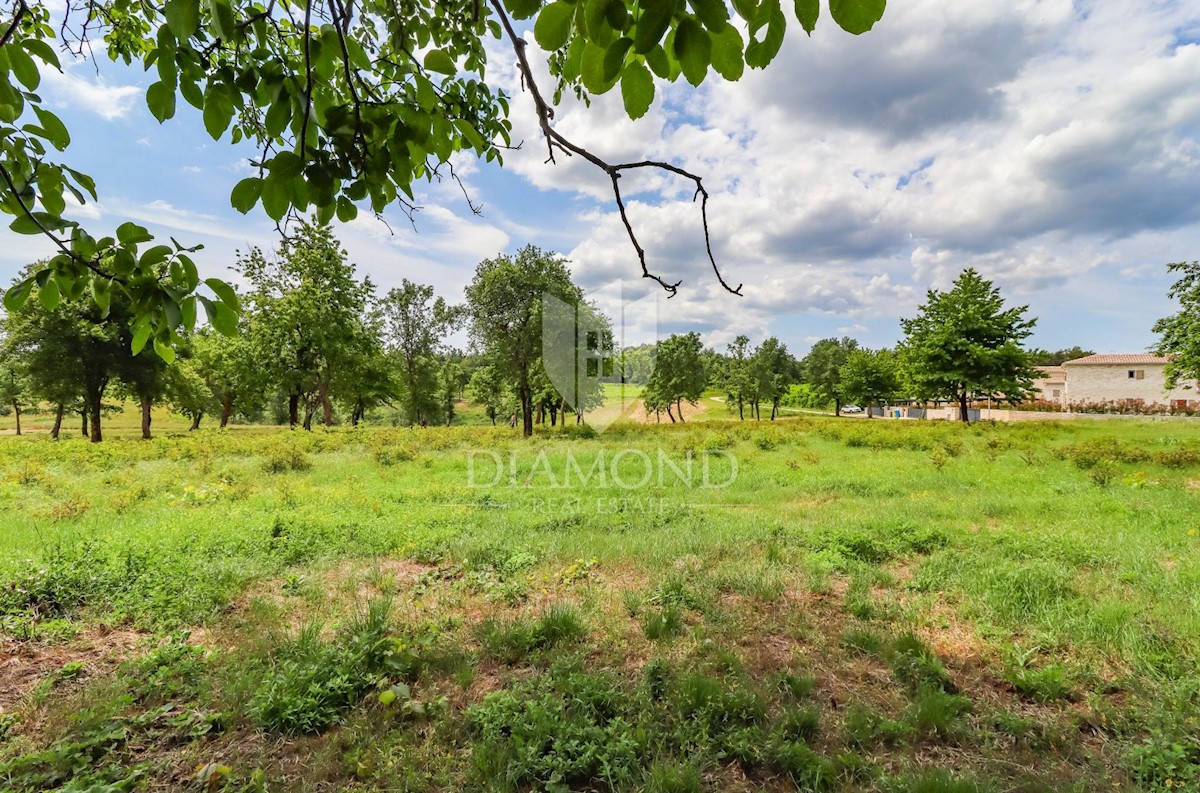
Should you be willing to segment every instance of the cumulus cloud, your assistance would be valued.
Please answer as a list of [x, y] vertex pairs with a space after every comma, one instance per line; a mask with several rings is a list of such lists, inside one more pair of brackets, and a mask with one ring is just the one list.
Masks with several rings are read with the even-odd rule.
[[[745, 283], [745, 299], [727, 298], [716, 287], [698, 239], [698, 217], [685, 185], [660, 176], [637, 185], [629, 213], [655, 273], [685, 281], [673, 311], [715, 341], [751, 327], [776, 328], [790, 317], [843, 317], [838, 327], [854, 328], [912, 311], [929, 286], [945, 286], [966, 266], [976, 267], [1036, 310], [1104, 305], [1100, 283], [1141, 278], [1149, 291], [1164, 291], [1161, 261], [1143, 253], [1152, 239], [1163, 257], [1200, 237], [1200, 29], [1200, 6], [1147, 0], [1120, 4], [1064, 0], [948, 4], [935, 0], [893, 4], [874, 32], [848, 37], [826, 19], [810, 39], [793, 24], [778, 61], [735, 84], [711, 83], [698, 93], [660, 84], [660, 103], [639, 123], [625, 120], [616, 95], [599, 97], [586, 109], [564, 101], [555, 124], [566, 135], [611, 159], [666, 158], [704, 175], [710, 190], [714, 247], [730, 281]], [[514, 81], [513, 119], [529, 150], [509, 163], [538, 188], [566, 191], [584, 200], [585, 236], [570, 253], [577, 275], [586, 285], [638, 274], [637, 260], [613, 210], [606, 177], [583, 162], [546, 163], [529, 100]], [[1119, 330], [1144, 347], [1154, 315], [1123, 317]]]

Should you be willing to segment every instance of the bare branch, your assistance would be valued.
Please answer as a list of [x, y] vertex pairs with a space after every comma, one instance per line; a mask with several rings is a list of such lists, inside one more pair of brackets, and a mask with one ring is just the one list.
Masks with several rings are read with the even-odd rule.
[[623, 171], [644, 168], [653, 168], [667, 171], [691, 180], [696, 188], [693, 199], [700, 199], [706, 251], [714, 272], [721, 286], [729, 292], [741, 296], [742, 283], [734, 289], [723, 279], [712, 250], [707, 213], [708, 194], [703, 185], [701, 177], [682, 168], [665, 162], [651, 161], [611, 164], [565, 137], [552, 127], [553, 109], [542, 97], [526, 55], [526, 41], [517, 35], [500, 0], [489, 0], [496, 12], [515, 52], [523, 86], [529, 91], [534, 101], [540, 127], [546, 138], [548, 150], [547, 163], [554, 163], [556, 148], [568, 156], [578, 155], [609, 175], [620, 217], [640, 263], [643, 277], [656, 281], [673, 297], [682, 281], [670, 282], [649, 271], [644, 250], [640, 244], [630, 222], [620, 187], [619, 180]]
[[69, 248], [64, 241], [48, 229], [34, 213], [22, 198], [14, 183], [10, 174], [4, 166], [0, 164], [0, 177], [18, 204], [23, 214], [27, 217], [37, 226], [41, 233], [49, 239], [67, 256], [86, 267], [97, 275], [118, 283], [125, 284], [125, 280], [103, 270], [93, 261], [80, 256]]
[[17, 0], [16, 7], [12, 21], [2, 36], [0, 36], [0, 46], [6, 45], [10, 40], [17, 30], [23, 18], [30, 10], [25, 0]]

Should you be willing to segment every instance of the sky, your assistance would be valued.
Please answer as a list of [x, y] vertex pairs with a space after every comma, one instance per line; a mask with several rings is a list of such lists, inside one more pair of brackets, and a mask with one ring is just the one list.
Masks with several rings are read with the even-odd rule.
[[[893, 0], [876, 29], [858, 38], [842, 32], [825, 15], [810, 38], [793, 21], [776, 62], [731, 84], [712, 74], [701, 89], [658, 81], [655, 107], [636, 123], [626, 119], [617, 90], [585, 106], [566, 100], [556, 111], [556, 129], [612, 162], [652, 158], [672, 161], [705, 177], [714, 250], [727, 281], [744, 284], [742, 298], [724, 292], [711, 274], [690, 182], [653, 175], [625, 177], [630, 216], [655, 272], [682, 283], [676, 297], [658, 302], [657, 333], [699, 331], [707, 344], [722, 347], [737, 335], [777, 335], [798, 355], [823, 336], [850, 335], [869, 346], [892, 345], [901, 337], [899, 318], [913, 316], [930, 288], [946, 289], [963, 268], [974, 266], [1039, 321], [1030, 345], [1052, 349], [1078, 345], [1101, 352], [1140, 352], [1154, 345], [1153, 322], [1173, 312], [1166, 262], [1200, 259], [1200, 4], [1190, 0], [1012, 0], [1003, 3]], [[521, 88], [512, 54], [497, 43], [489, 59], [489, 79], [512, 96], [511, 120], [522, 149], [506, 153], [504, 169], [461, 157], [454, 162], [482, 216], [476, 217], [453, 182], [420, 185], [415, 229], [397, 210], [385, 213], [386, 224], [366, 213], [335, 231], [360, 271], [385, 290], [407, 279], [432, 284], [448, 299], [459, 301], [478, 261], [531, 243], [564, 254], [578, 283], [603, 295], [626, 278], [626, 300], [652, 295], [615, 210], [606, 176], [578, 158], [548, 164], [531, 101]], [[238, 251], [277, 244], [276, 230], [259, 208], [245, 217], [229, 207], [229, 191], [249, 170], [248, 149], [208, 138], [198, 114], [181, 100], [177, 117], [161, 126], [148, 114], [143, 97], [151, 76], [101, 58], [67, 64], [65, 74], [45, 75], [41, 94], [68, 124], [74, 138], [62, 161], [95, 177], [101, 199], [75, 212], [96, 237], [131, 219], [184, 244], [205, 244], [197, 257], [203, 276], [229, 277]], [[0, 229], [0, 279], [7, 281], [26, 263], [50, 252], [49, 242]], [[541, 55], [525, 30], [535, 62]]]

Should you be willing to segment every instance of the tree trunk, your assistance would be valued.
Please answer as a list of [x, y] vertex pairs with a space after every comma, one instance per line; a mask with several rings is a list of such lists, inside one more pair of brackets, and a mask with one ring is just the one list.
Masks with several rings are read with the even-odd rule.
[[744, 422], [744, 404], [743, 400], [739, 399], [738, 402], [738, 406], [739, 420]]
[[89, 389], [87, 397], [88, 421], [90, 434], [89, 437], [92, 443], [98, 443], [102, 441], [101, 415], [102, 401], [102, 391], [98, 388]]
[[226, 394], [222, 401], [222, 409], [220, 421], [220, 427], [225, 428], [231, 418], [233, 411], [234, 398], [232, 394]]
[[969, 407], [967, 391], [964, 390], [959, 396], [960, 418], [962, 422], [969, 423]]
[[315, 405], [311, 399], [305, 399], [305, 410], [303, 422], [303, 429], [311, 432], [312, 426], [312, 421], [315, 411]]
[[333, 407], [329, 395], [329, 388], [327, 380], [323, 380], [320, 385], [319, 390], [319, 397], [323, 412], [323, 422], [326, 427], [333, 426]]
[[80, 410], [81, 416], [81, 429], [83, 437], [89, 437], [88, 407], [87, 409], [86, 401], [84, 407]]
[[835, 397], [835, 416], [841, 416], [841, 402], [840, 397]]
[[203, 411], [196, 413], [193, 418], [193, 421], [189, 431], [194, 431], [199, 429], [201, 421], [203, 416]]
[[299, 424], [299, 393], [294, 393], [289, 395], [289, 426], [293, 428]]
[[142, 439], [147, 440], [152, 439], [151, 428], [151, 411], [152, 401], [150, 397], [146, 396], [141, 396], [141, 421]]
[[54, 424], [52, 428], [51, 435], [52, 439], [57, 440], [59, 439], [60, 432], [65, 410], [64, 404], [59, 403], [56, 410], [56, 415]]
[[15, 399], [12, 404], [14, 410], [16, 427], [15, 431], [17, 436], [22, 436], [21, 420], [21, 416], [19, 404]]
[[676, 423], [676, 420], [671, 408], [671, 404], [667, 404], [666, 411], [670, 419], [671, 423]]
[[530, 437], [533, 433], [533, 410], [531, 390], [529, 386], [527, 372], [522, 372], [520, 377], [519, 388], [519, 392], [522, 414], [522, 429], [524, 437]]
[[678, 418], [681, 423], [684, 422], [684, 417], [682, 409], [682, 400], [676, 400], [676, 411], [678, 415]]

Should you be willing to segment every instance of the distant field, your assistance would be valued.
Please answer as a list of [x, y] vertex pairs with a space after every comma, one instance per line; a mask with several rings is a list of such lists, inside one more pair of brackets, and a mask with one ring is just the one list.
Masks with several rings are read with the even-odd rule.
[[[0, 437], [0, 790], [199, 790], [994, 791], [1199, 790], [1200, 773], [1200, 426], [1176, 421], [1024, 423], [1007, 425], [869, 421], [816, 417], [767, 422], [691, 423], [617, 424], [599, 436], [572, 423], [523, 440], [507, 427], [290, 431], [268, 428], [189, 432], [164, 415], [153, 442]], [[706, 397], [708, 414], [728, 420], [728, 408]]]

